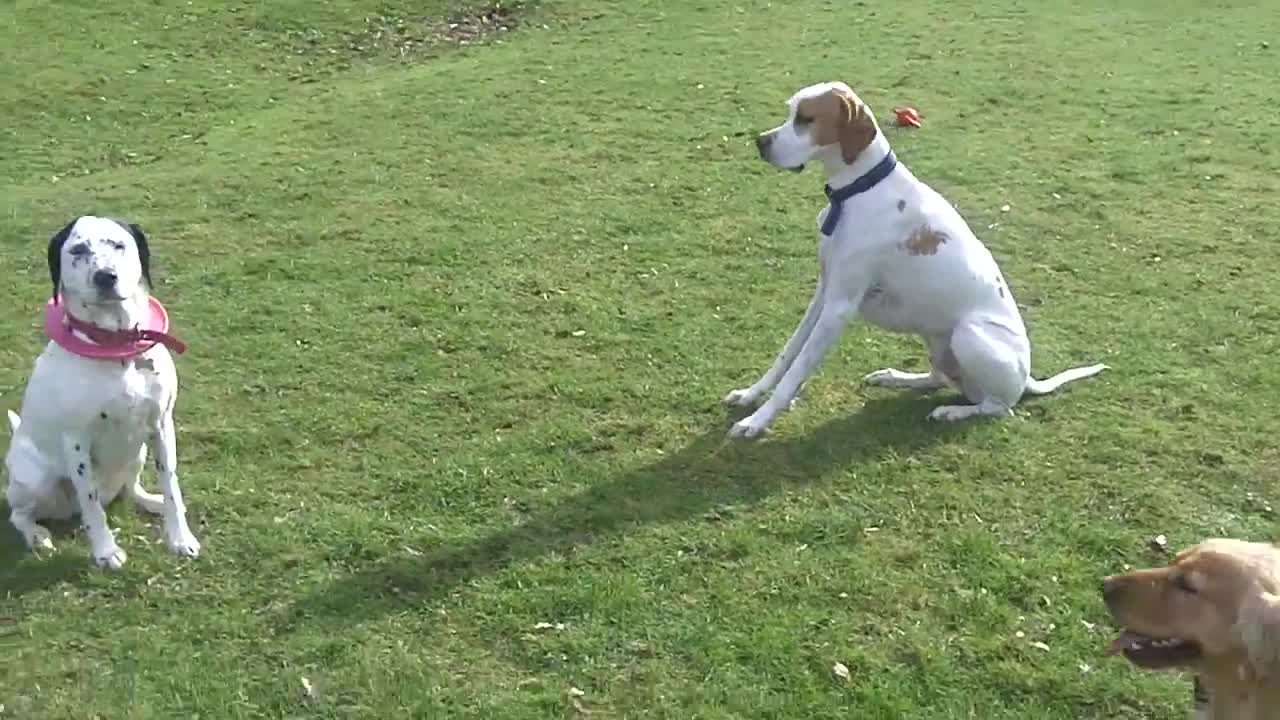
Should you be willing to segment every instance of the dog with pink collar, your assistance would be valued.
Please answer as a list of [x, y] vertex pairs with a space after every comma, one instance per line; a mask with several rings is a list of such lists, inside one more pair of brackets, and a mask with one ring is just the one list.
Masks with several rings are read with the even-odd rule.
[[[139, 226], [88, 215], [76, 218], [51, 238], [47, 252], [53, 293], [45, 308], [44, 330], [50, 341], [36, 362], [24, 395], [21, 415], [8, 413], [13, 435], [6, 459], [10, 520], [33, 551], [53, 550], [50, 533], [39, 521], [70, 519], [78, 513], [87, 533], [92, 559], [100, 567], [119, 570], [127, 560], [107, 523], [105, 508], [123, 491], [143, 510], [162, 517], [168, 548], [177, 555], [195, 558], [201, 546], [189, 528], [178, 479], [176, 439], [173, 414], [179, 384], [171, 351], [182, 354], [186, 347], [168, 332], [168, 316], [163, 306], [150, 295], [150, 254], [147, 238]], [[150, 449], [162, 492], [155, 494], [144, 491], [140, 476]]]

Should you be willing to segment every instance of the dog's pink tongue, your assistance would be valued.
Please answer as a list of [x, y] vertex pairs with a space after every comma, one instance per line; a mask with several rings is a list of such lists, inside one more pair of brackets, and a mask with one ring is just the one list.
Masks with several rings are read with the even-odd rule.
[[1107, 648], [1107, 655], [1112, 656], [1121, 654], [1126, 651], [1139, 645], [1143, 637], [1130, 631], [1124, 631], [1121, 635], [1114, 640]]

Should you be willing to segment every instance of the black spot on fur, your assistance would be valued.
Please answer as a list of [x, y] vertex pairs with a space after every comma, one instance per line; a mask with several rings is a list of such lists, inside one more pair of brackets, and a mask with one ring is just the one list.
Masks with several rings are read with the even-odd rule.
[[90, 491], [88, 494], [88, 498], [90, 502], [97, 502], [98, 496], [96, 491]]
[[900, 199], [897, 204], [897, 208], [899, 212], [903, 212], [906, 206], [906, 202], [904, 199]]
[[85, 472], [85, 467], [83, 463], [82, 463], [78, 465], [77, 469], [77, 473], [79, 476], [83, 476]]
[[81, 450], [81, 446], [77, 444], [77, 445], [74, 446], [74, 450], [78, 452]]
[[100, 417], [103, 419], [107, 419], [107, 417], [108, 417], [106, 412], [100, 412]]
[[79, 243], [71, 247], [70, 253], [72, 257], [72, 266], [75, 267], [87, 262], [88, 258], [89, 247], [88, 243]]

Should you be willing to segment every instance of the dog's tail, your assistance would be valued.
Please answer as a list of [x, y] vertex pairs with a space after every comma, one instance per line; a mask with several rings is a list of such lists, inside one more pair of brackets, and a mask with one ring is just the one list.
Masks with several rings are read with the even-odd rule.
[[1029, 377], [1024, 392], [1034, 395], [1045, 395], [1053, 392], [1064, 384], [1095, 375], [1109, 368], [1106, 364], [1097, 364], [1089, 366], [1069, 369], [1044, 380], [1039, 380]]
[[21, 421], [19, 416], [10, 409], [7, 413], [8, 421], [11, 427], [11, 432], [16, 433], [19, 427]]

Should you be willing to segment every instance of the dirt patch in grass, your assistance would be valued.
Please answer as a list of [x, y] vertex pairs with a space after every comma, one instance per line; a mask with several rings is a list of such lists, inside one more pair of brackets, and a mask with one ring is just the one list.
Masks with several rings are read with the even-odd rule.
[[470, 3], [447, 14], [422, 16], [399, 13], [391, 13], [366, 16], [364, 26], [349, 31], [327, 32], [316, 29], [295, 30], [289, 33], [292, 54], [301, 60], [305, 70], [297, 74], [297, 80], [315, 79], [313, 73], [323, 67], [341, 67], [352, 59], [388, 57], [408, 62], [423, 61], [447, 49], [493, 42], [528, 21], [532, 8], [537, 4], [532, 0], [486, 0], [478, 3]]
[[356, 42], [359, 46], [372, 47], [391, 52], [403, 58], [412, 59], [444, 46], [465, 46], [488, 42], [517, 27], [528, 14], [529, 4], [525, 2], [505, 2], [498, 0], [468, 6], [443, 19], [427, 17], [411, 18], [388, 16], [369, 18], [368, 26]]

